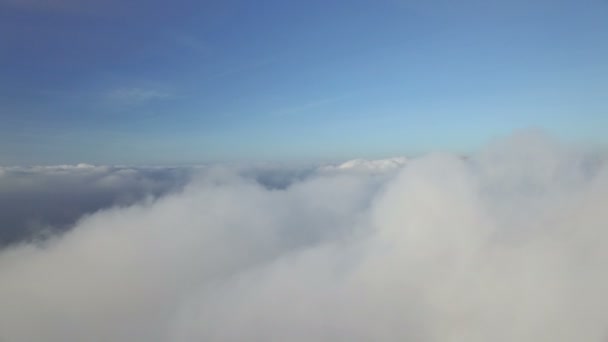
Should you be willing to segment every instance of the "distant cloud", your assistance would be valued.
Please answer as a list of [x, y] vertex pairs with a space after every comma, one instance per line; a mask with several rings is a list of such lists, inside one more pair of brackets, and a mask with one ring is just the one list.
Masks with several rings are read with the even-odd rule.
[[111, 103], [116, 105], [137, 106], [147, 104], [154, 101], [168, 100], [175, 98], [174, 94], [168, 91], [164, 90], [148, 88], [143, 88], [133, 87], [131, 88], [118, 88], [112, 90], [106, 94], [106, 99]]
[[0, 248], [10, 243], [41, 239], [46, 235], [66, 231], [82, 216], [110, 207], [131, 205], [146, 198], [154, 198], [182, 188], [191, 177], [192, 170], [187, 168], [169, 168], [102, 166], [96, 166], [87, 164], [69, 165], [19, 167], [0, 167]]
[[212, 46], [201, 39], [191, 34], [180, 32], [171, 32], [168, 36], [170, 40], [174, 42], [177, 46], [192, 50], [203, 55], [209, 55], [215, 50]]
[[275, 112], [275, 116], [290, 116], [295, 114], [299, 114], [311, 110], [320, 108], [340, 102], [353, 97], [353, 94], [343, 94], [345, 95], [336, 96], [328, 98], [320, 99], [312, 101], [306, 103], [291, 107], [283, 108]]
[[[41, 244], [25, 244], [0, 250], [0, 341], [150, 341], [154, 342], [227, 341], [463, 341], [474, 342], [499, 341], [544, 342], [605, 341], [608, 336], [608, 272], [606, 268], [608, 231], [608, 165], [604, 159], [590, 162], [588, 154], [537, 136], [525, 135], [497, 143], [466, 159], [450, 154], [435, 154], [407, 160], [406, 164], [385, 173], [356, 172], [350, 166], [332, 172], [312, 171], [302, 177], [296, 176], [287, 188], [265, 187], [236, 168], [209, 167], [182, 190], [151, 200], [109, 209], [82, 218], [70, 232]], [[66, 171], [76, 175], [91, 168], [84, 166]], [[345, 165], [376, 165], [362, 160]], [[50, 174], [67, 172], [60, 166]], [[23, 174], [22, 183], [28, 184], [29, 175]], [[377, 165], [394, 164], [384, 160]]]
[[[7, 245], [27, 241], [40, 241], [51, 235], [68, 231], [83, 216], [116, 206], [129, 206], [143, 200], [156, 198], [174, 192], [181, 191], [185, 185], [208, 170], [206, 166], [146, 166], [135, 167], [129, 166], [100, 166], [81, 163], [74, 165], [23, 166], [0, 167], [0, 249]], [[257, 183], [268, 189], [284, 189], [295, 182], [300, 181], [311, 175], [314, 171], [314, 167], [287, 167], [279, 165], [251, 165], [240, 167], [233, 166], [225, 170]]]
[[398, 170], [406, 165], [408, 161], [406, 157], [393, 157], [395, 158], [380, 159], [376, 160], [356, 159], [350, 160], [337, 165], [327, 165], [320, 168], [321, 171], [343, 171], [348, 170], [366, 172], [382, 172]]

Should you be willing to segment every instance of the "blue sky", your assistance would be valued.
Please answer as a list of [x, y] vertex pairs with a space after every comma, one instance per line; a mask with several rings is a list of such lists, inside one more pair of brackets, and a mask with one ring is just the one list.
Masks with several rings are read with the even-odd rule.
[[115, 163], [139, 164], [261, 160], [300, 161], [414, 155], [437, 149], [468, 153], [489, 140], [518, 129], [539, 128], [567, 140], [605, 146], [608, 139], [608, 0], [559, 1], [403, 0], [248, 1], [226, 0], [193, 1], [43, 0], [0, 0], [0, 164]]

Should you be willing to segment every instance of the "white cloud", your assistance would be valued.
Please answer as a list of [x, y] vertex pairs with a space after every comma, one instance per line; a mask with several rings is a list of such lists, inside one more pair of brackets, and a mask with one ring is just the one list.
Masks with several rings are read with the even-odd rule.
[[347, 161], [337, 165], [327, 165], [320, 168], [320, 171], [344, 171], [349, 170], [353, 171], [374, 172], [384, 172], [398, 170], [407, 164], [407, 157], [395, 157], [393, 158], [371, 160], [361, 159], [355, 159]]
[[538, 139], [525, 139], [523, 146], [516, 141], [495, 146], [466, 161], [457, 156], [437, 154], [411, 160], [399, 172], [382, 175], [357, 172], [316, 173], [282, 190], [273, 190], [221, 168], [206, 173], [181, 192], [126, 208], [110, 209], [82, 219], [70, 233], [41, 246], [26, 245], [2, 251], [0, 259], [0, 341], [462, 341], [604, 341], [608, 336], [608, 298], [605, 294], [608, 282], [606, 238], [608, 222], [608, 170], [602, 161], [588, 166], [585, 155]]

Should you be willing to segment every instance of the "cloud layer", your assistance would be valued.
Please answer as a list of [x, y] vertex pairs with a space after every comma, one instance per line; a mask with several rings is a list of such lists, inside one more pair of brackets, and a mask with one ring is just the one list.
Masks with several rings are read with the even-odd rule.
[[540, 137], [526, 136], [495, 144], [467, 159], [440, 153], [410, 160], [404, 166], [384, 173], [322, 170], [294, 178], [283, 187], [269, 187], [228, 168], [209, 169], [180, 191], [124, 207], [112, 207], [81, 219], [70, 232], [39, 245], [23, 244], [0, 251], [0, 340], [11, 341], [490, 341], [604, 341], [608, 336], [608, 281], [606, 240], [608, 223], [608, 169], [603, 161]]

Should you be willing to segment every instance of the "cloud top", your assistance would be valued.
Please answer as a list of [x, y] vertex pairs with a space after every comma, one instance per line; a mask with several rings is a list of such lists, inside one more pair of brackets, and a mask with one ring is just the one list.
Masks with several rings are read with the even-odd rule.
[[69, 233], [40, 245], [23, 245], [0, 251], [0, 312], [0, 339], [11, 341], [471, 341], [604, 341], [608, 336], [608, 297], [604, 294], [608, 284], [606, 240], [608, 185], [608, 169], [603, 161], [590, 162], [587, 155], [544, 139], [532, 139], [521, 145], [521, 137], [492, 146], [467, 159], [442, 153], [413, 159], [397, 171], [380, 175], [357, 172], [315, 172], [283, 188], [266, 188], [253, 179], [222, 169], [210, 169], [180, 191], [126, 207], [109, 209], [83, 218]]

